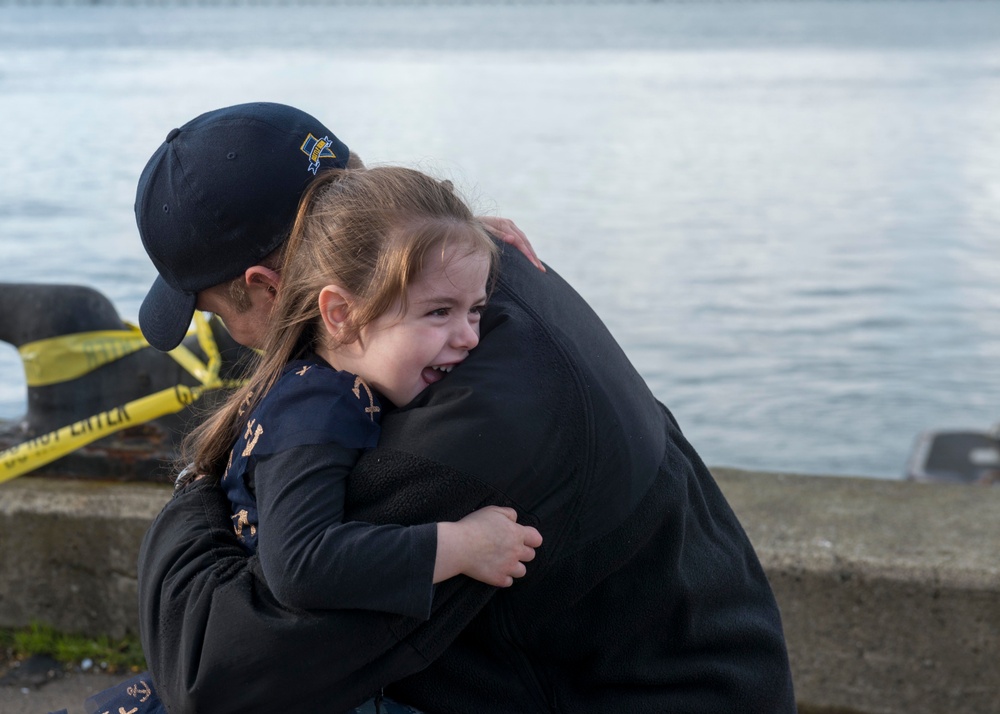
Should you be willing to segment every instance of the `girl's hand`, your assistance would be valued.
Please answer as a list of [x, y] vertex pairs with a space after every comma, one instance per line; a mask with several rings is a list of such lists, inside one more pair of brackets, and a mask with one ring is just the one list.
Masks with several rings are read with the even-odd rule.
[[535, 559], [535, 549], [541, 545], [542, 537], [535, 528], [516, 524], [517, 515], [514, 509], [489, 506], [472, 513], [457, 522], [438, 523], [438, 545], [433, 582], [437, 583], [461, 573], [490, 585], [504, 588], [512, 585], [515, 578], [523, 577], [526, 572], [525, 563]]
[[542, 272], [546, 272], [546, 269], [537, 256], [526, 236], [510, 219], [494, 217], [480, 217], [476, 218], [482, 223], [486, 225], [488, 229], [502, 241], [515, 247], [521, 252]]

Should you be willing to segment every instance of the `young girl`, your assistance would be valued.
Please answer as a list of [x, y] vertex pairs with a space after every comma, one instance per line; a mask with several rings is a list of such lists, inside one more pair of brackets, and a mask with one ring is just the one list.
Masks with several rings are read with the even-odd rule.
[[[404, 527], [344, 521], [346, 479], [361, 451], [377, 444], [382, 400], [402, 408], [429, 385], [447, 377], [478, 343], [480, 316], [488, 296], [497, 248], [450, 185], [409, 169], [386, 167], [328, 172], [316, 182], [303, 200], [281, 270], [282, 281], [266, 345], [249, 381], [184, 442], [184, 460], [197, 472], [217, 477], [230, 499], [235, 532], [250, 551], [258, 554], [263, 573], [275, 597], [290, 608], [363, 608], [427, 619], [435, 583], [462, 574], [502, 588], [522, 576], [542, 538], [534, 528], [517, 525], [514, 510], [488, 506], [457, 521]], [[117, 688], [117, 696], [98, 695], [100, 711], [162, 712], [142, 675]], [[385, 699], [380, 705], [387, 712], [413, 711]]]
[[201, 473], [217, 474], [233, 505], [234, 528], [248, 548], [257, 552], [268, 583], [276, 597], [289, 607], [370, 609], [427, 618], [435, 583], [461, 573], [496, 586], [510, 585], [531, 558], [534, 530], [517, 526], [509, 509], [486, 508], [456, 523], [377, 527], [344, 520], [345, 478], [362, 450], [377, 444], [380, 395], [397, 407], [405, 406], [428, 385], [446, 377], [478, 343], [478, 322], [486, 300], [496, 246], [448, 185], [413, 170], [387, 167], [328, 174], [308, 192], [288, 245], [279, 294], [262, 360], [245, 386], [187, 440], [188, 461]]

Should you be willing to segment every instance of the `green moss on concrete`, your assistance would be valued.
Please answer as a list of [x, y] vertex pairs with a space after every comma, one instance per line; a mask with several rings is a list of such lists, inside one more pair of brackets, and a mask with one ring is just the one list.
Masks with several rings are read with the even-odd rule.
[[120, 639], [114, 639], [107, 636], [92, 637], [60, 632], [51, 627], [37, 623], [24, 628], [0, 628], [0, 648], [7, 660], [23, 660], [35, 655], [47, 655], [68, 666], [79, 668], [84, 661], [91, 660], [93, 668], [111, 672], [138, 672], [147, 668], [138, 638], [130, 635]]

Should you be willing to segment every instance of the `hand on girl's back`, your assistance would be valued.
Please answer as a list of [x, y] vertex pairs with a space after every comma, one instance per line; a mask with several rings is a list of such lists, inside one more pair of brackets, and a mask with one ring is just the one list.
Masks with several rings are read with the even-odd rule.
[[543, 272], [547, 272], [527, 237], [517, 226], [514, 222], [509, 219], [497, 217], [479, 216], [478, 220], [487, 226], [488, 230], [505, 243], [512, 245], [525, 255], [534, 266]]
[[461, 570], [463, 574], [485, 583], [499, 587], [507, 587], [526, 573], [525, 564], [535, 558], [535, 549], [542, 544], [542, 536], [534, 527], [517, 525], [515, 509], [495, 506], [487, 506], [468, 515], [455, 524], [464, 530], [463, 537], [467, 558]]

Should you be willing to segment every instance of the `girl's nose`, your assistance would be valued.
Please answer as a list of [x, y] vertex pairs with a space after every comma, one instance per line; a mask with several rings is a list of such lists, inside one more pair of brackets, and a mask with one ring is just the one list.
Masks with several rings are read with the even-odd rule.
[[479, 328], [478, 321], [473, 323], [466, 319], [460, 322], [453, 333], [452, 346], [457, 349], [471, 350], [478, 345], [479, 339]]

